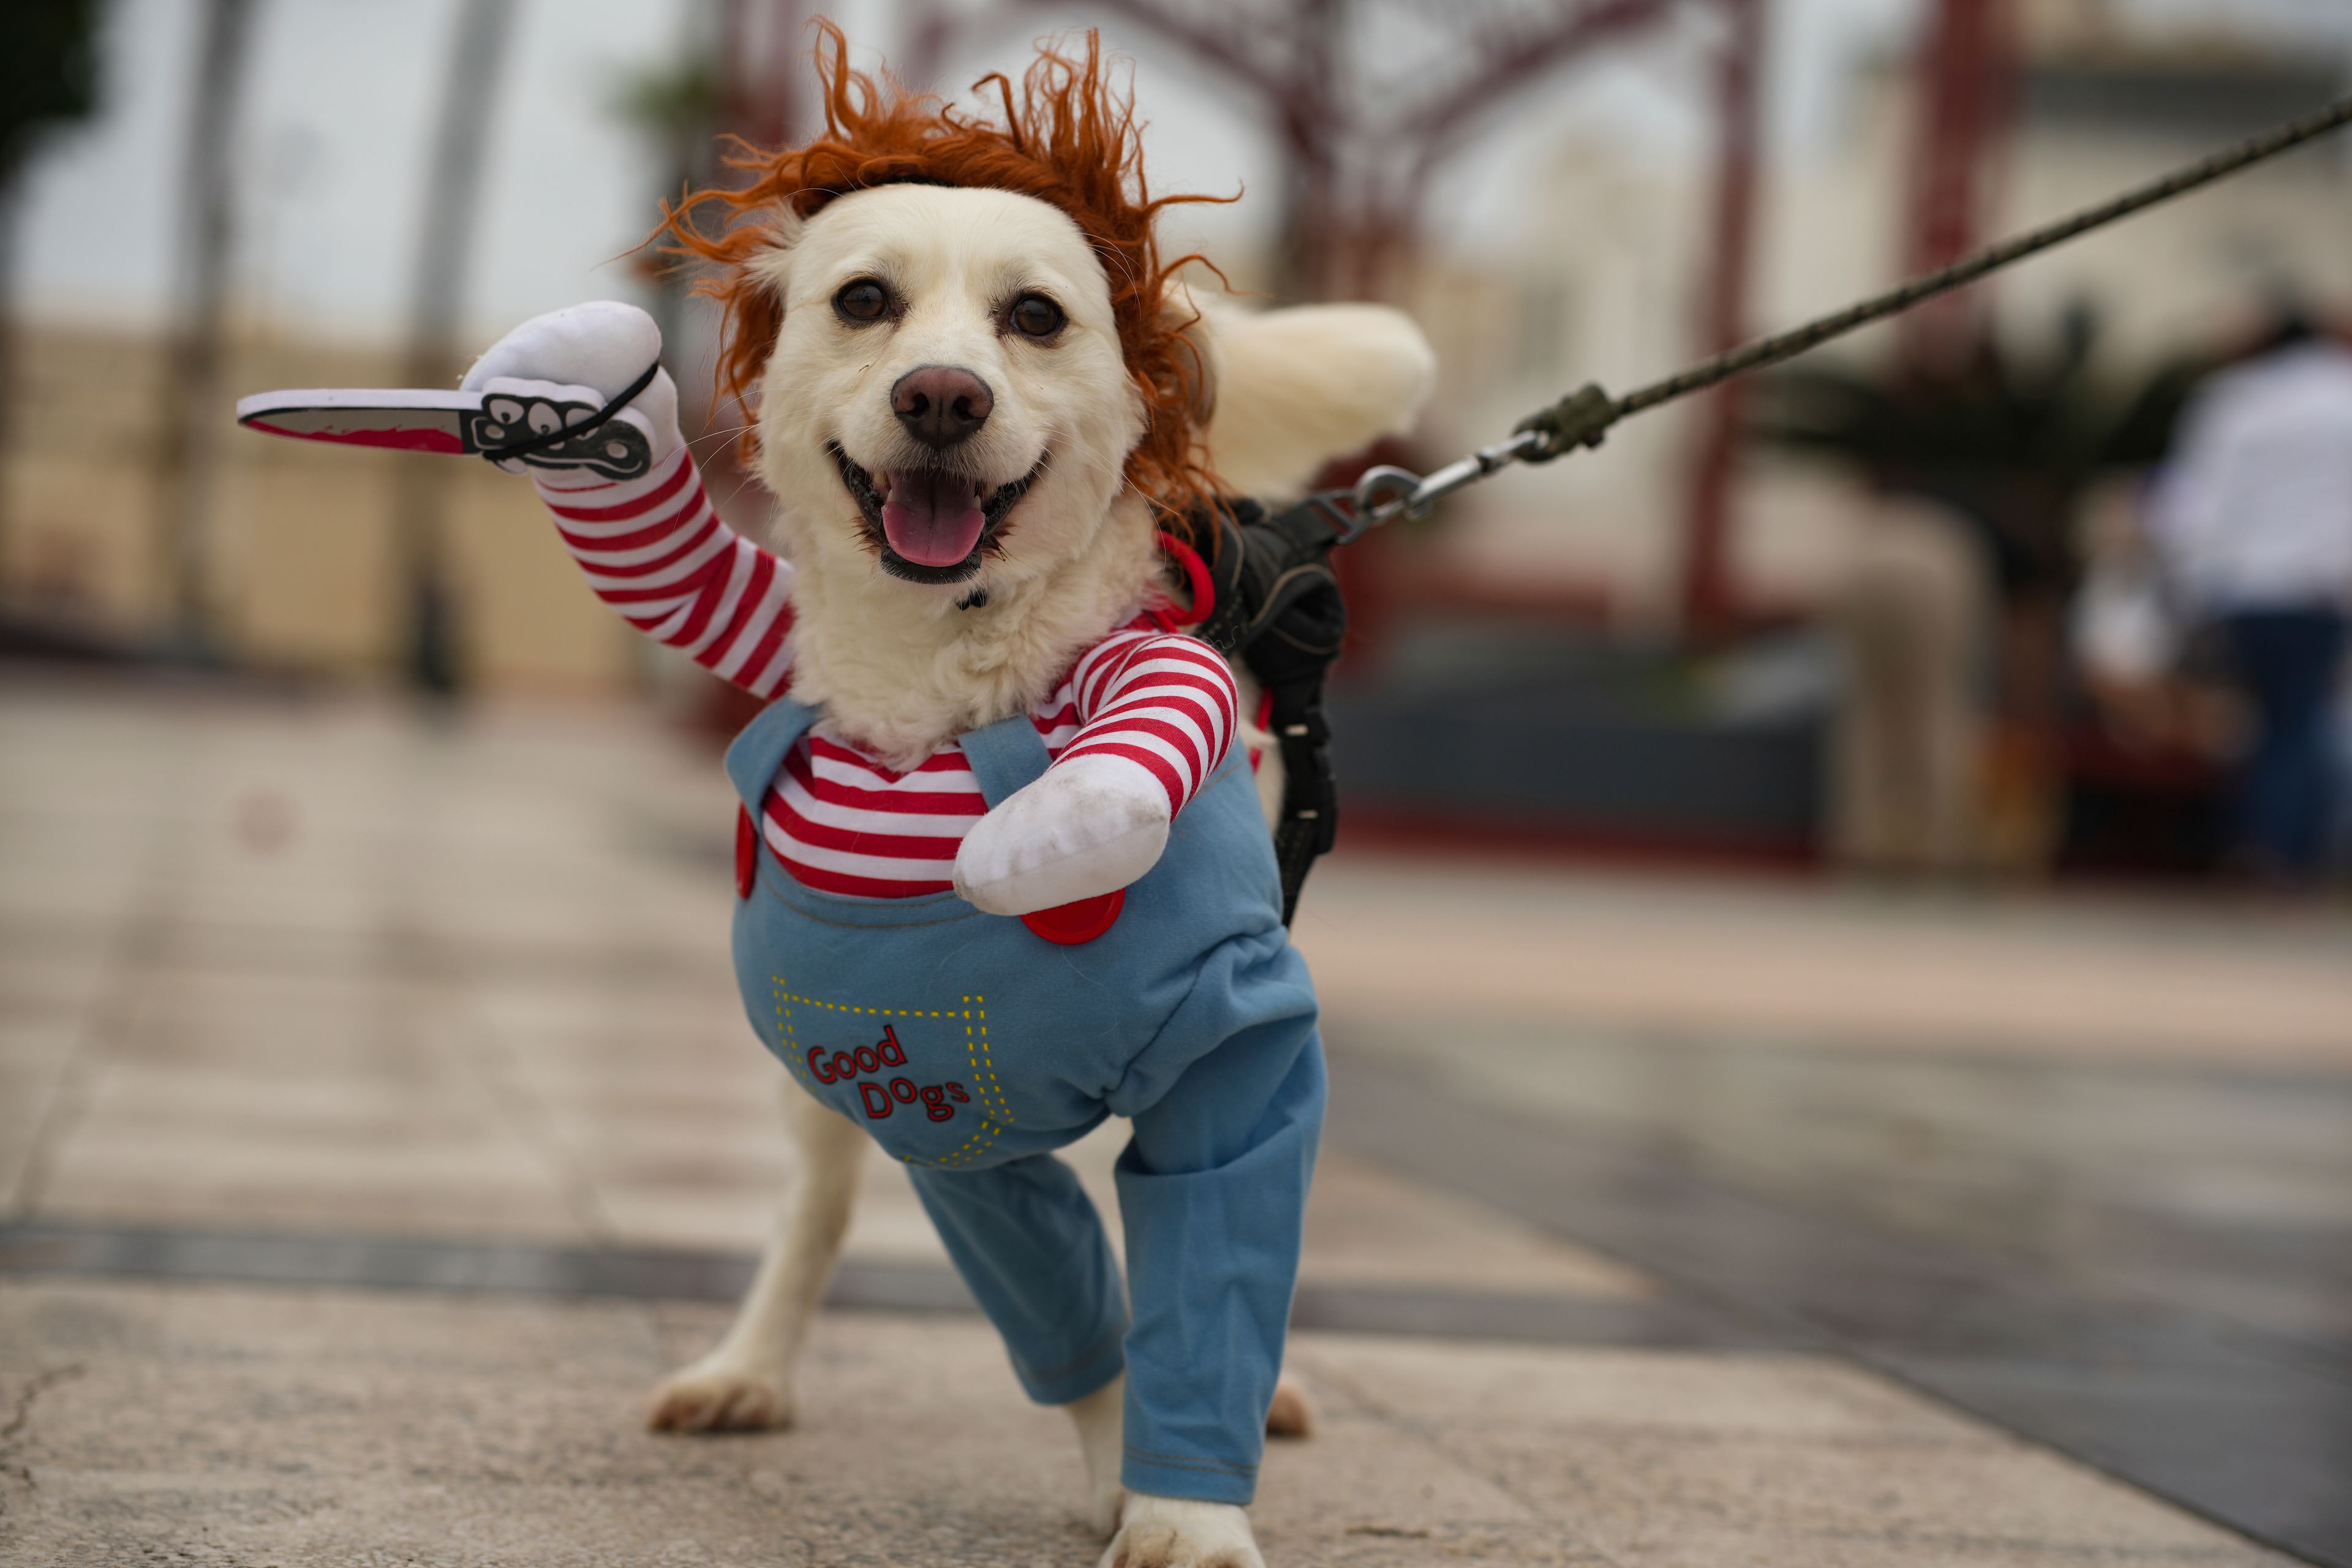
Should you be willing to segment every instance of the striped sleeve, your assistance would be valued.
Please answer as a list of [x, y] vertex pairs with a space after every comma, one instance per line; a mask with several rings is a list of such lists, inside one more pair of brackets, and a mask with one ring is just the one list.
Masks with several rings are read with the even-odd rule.
[[1238, 700], [1236, 685], [1228, 663], [1203, 641], [1178, 634], [1128, 630], [1114, 634], [1082, 658], [1073, 674], [1080, 726], [1056, 763], [1087, 755], [1117, 755], [1144, 766], [1167, 792], [1172, 813], [1180, 811], [1225, 757], [1234, 733]]
[[534, 473], [534, 482], [557, 524], [559, 534], [598, 595], [643, 633], [687, 653], [716, 674], [763, 699], [775, 695], [789, 680], [790, 567], [782, 559], [738, 535], [719, 520], [687, 447], [682, 447], [644, 479], [566, 488], [552, 482], [573, 475]]

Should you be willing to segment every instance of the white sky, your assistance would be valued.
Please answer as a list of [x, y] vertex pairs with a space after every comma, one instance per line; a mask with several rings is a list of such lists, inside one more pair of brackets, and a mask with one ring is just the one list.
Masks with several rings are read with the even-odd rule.
[[[239, 133], [239, 221], [236, 278], [240, 304], [291, 330], [371, 340], [396, 334], [405, 315], [416, 216], [456, 0], [257, 0], [257, 41]], [[631, 71], [679, 58], [708, 0], [525, 0], [493, 139], [467, 316], [480, 339], [533, 313], [583, 299], [627, 294], [630, 284], [614, 259], [650, 226], [658, 173], [651, 153], [611, 106]], [[18, 271], [25, 308], [49, 316], [146, 325], [168, 310], [180, 214], [176, 196], [196, 7], [184, 0], [116, 0], [107, 22], [100, 117], [56, 139], [29, 172]], [[1567, 133], [1611, 135], [1664, 161], [1703, 155], [1706, 133], [1706, 19], [1697, 16], [1561, 75], [1498, 107], [1493, 129], [1450, 168], [1437, 210], [1447, 242], [1475, 249], [1511, 234], [1526, 171]], [[1251, 193], [1235, 207], [1195, 210], [1186, 219], [1212, 251], [1265, 231], [1276, 164], [1252, 108], [1149, 36], [1114, 22], [1108, 41], [1134, 56], [1155, 188]], [[1774, 155], [1801, 158], [1836, 136], [1851, 64], [1905, 44], [1922, 10], [1921, 0], [1776, 0], [1766, 84]], [[2352, 0], [2125, 0], [2126, 9], [2173, 26], [2227, 25], [2327, 41], [2352, 52]], [[1017, 68], [1038, 33], [1091, 20], [1083, 5], [1021, 13], [950, 64], [945, 79], [961, 83], [996, 65]], [[866, 63], [877, 63], [896, 40], [891, 0], [848, 0], [835, 7]]]

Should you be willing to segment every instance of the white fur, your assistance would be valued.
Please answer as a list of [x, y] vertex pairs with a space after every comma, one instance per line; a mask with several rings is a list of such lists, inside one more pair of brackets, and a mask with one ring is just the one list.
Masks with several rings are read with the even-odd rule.
[[[810, 221], [782, 224], [760, 269], [785, 308], [758, 413], [761, 475], [779, 500], [779, 544], [793, 566], [794, 696], [824, 706], [833, 729], [897, 766], [912, 766], [959, 733], [1034, 707], [1081, 652], [1144, 604], [1158, 567], [1150, 508], [1123, 484], [1123, 462], [1142, 431], [1142, 407], [1121, 358], [1101, 267], [1072, 221], [1047, 205], [1004, 192], [900, 185], [840, 197]], [[1188, 330], [1204, 352], [1213, 458], [1237, 491], [1294, 494], [1323, 463], [1408, 426], [1428, 392], [1432, 355], [1408, 320], [1371, 306], [1328, 306], [1253, 315], [1212, 304]], [[703, 1431], [783, 1425], [794, 1416], [793, 1369], [846, 1230], [865, 1146], [853, 1122], [788, 1089], [801, 1168], [755, 1281], [721, 1343], [655, 1390], [647, 1418], [658, 1429]], [[906, 370], [930, 363], [966, 367], [990, 384], [995, 409], [965, 452], [975, 480], [1001, 484], [1046, 462], [976, 580], [940, 587], [899, 580], [883, 571], [825, 443], [875, 471], [903, 460], [888, 389]], [[981, 908], [1015, 914], [1124, 886], [1155, 863], [1170, 829], [1165, 795], [1135, 763], [1098, 757], [1057, 767], [990, 812], [965, 840], [957, 886]], [[1120, 1492], [1121, 1383], [1070, 1405], [1089, 1477], [1089, 1520], [1114, 1537], [1102, 1561], [1109, 1568], [1263, 1568], [1244, 1512], [1235, 1507]], [[526, 397], [615, 395], [659, 350], [650, 319], [628, 307], [600, 303], [543, 316], [501, 341], [470, 371], [465, 384]], [[864, 275], [887, 278], [907, 308], [888, 324], [846, 327], [830, 307], [841, 284]], [[1070, 321], [1051, 344], [998, 331], [1003, 302], [1025, 289], [1048, 292]], [[647, 430], [658, 458], [676, 447], [676, 392], [666, 372], [622, 416]], [[1304, 1394], [1286, 1378], [1276, 1394], [1276, 1425], [1302, 1434], [1313, 1418]], [[1278, 755], [1265, 752], [1258, 781], [1270, 815], [1280, 790]], [[1255, 712], [1255, 685], [1242, 672], [1245, 715]], [[975, 585], [987, 589], [985, 606], [959, 608]]]
[[1118, 1531], [1104, 1552], [1097, 1568], [1265, 1568], [1244, 1509], [1231, 1505], [1129, 1493], [1126, 1500]]
[[1066, 1406], [1078, 1436], [1087, 1480], [1087, 1522], [1097, 1535], [1108, 1539], [1118, 1528], [1125, 1494], [1120, 1479], [1125, 1380], [1123, 1373], [1102, 1388]]
[[1410, 319], [1386, 308], [1359, 304], [1319, 305], [1250, 314], [1203, 303], [1205, 335], [1216, 390], [1208, 438], [1220, 475], [1235, 492], [1264, 500], [1292, 499], [1303, 491], [1327, 460], [1357, 451], [1381, 437], [1403, 434], [1416, 418], [1433, 386], [1436, 362], [1424, 338]]
[[818, 1300], [831, 1277], [852, 1214], [866, 1144], [864, 1131], [788, 1082], [784, 1093], [786, 1117], [798, 1142], [799, 1166], [770, 1245], [731, 1327], [717, 1347], [659, 1384], [648, 1404], [647, 1421], [656, 1429], [698, 1432], [789, 1426], [795, 1415], [794, 1372]]

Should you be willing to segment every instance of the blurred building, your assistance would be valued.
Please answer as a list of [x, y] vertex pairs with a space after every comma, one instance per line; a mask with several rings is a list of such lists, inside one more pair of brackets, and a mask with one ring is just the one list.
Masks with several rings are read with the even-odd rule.
[[[212, 634], [225, 657], [274, 669], [358, 679], [386, 679], [403, 666], [411, 635], [394, 531], [398, 465], [435, 461], [448, 468], [438, 536], [450, 554], [461, 653], [471, 679], [488, 690], [602, 694], [630, 683], [638, 656], [634, 637], [585, 588], [529, 488], [481, 465], [276, 440], [226, 429], [212, 493], [205, 589]], [[5, 472], [10, 518], [5, 567], [14, 602], [48, 630], [133, 646], [159, 636], [169, 621], [168, 552], [159, 547], [156, 478], [139, 456], [157, 443], [163, 345], [160, 336], [49, 326], [21, 335], [18, 405]], [[404, 361], [397, 352], [277, 340], [256, 330], [236, 337], [224, 380], [231, 388], [397, 384]]]
[[[1688, 363], [1712, 231], [1706, 159], [1638, 137], [1575, 134], [1549, 149], [1501, 253], [1429, 236], [1409, 302], [1440, 345], [1444, 384], [1413, 450], [1433, 461], [1500, 437], [1520, 415], [1588, 379], [1622, 391]], [[152, 635], [168, 604], [153, 476], [162, 341], [153, 311], [110, 313], [100, 306], [29, 319], [19, 339], [16, 430], [1, 460], [0, 576], [16, 608], [123, 640]], [[2026, 4], [2026, 61], [1990, 228], [2002, 232], [2094, 199], [2330, 95], [2344, 77], [2342, 60], [2228, 33], [2137, 30], [2087, 0]], [[2142, 364], [2209, 343], [2283, 284], [2322, 304], [2352, 300], [2352, 216], [2341, 149], [2324, 145], [2029, 264], [1993, 289], [2000, 330], [2025, 340], [2046, 335], [2071, 303], [2089, 300], [2107, 324], [2100, 353]], [[222, 433], [205, 587], [224, 652], [274, 666], [371, 679], [397, 670], [411, 629], [394, 576], [394, 467], [409, 460]], [[1410, 590], [1428, 603], [1513, 604], [1622, 627], [1664, 628], [1674, 616], [1696, 427], [1687, 406], [1628, 423], [1599, 452], [1502, 478], [1455, 502], [1438, 528], [1405, 542]], [[593, 256], [550, 258], [541, 294], [505, 292], [476, 307], [511, 321], [533, 309], [636, 287], [614, 258], [649, 217], [661, 160], [617, 117], [618, 60], [656, 61], [670, 46], [682, 4], [638, 11], [607, 3], [597, 14], [643, 35], [612, 59], [577, 55], [561, 8], [527, 6], [526, 70], [499, 156], [510, 159], [492, 201], [496, 246], [528, 249], [554, 203], [593, 202], [614, 214]], [[1759, 331], [1787, 325], [1893, 280], [1912, 122], [1906, 62], [1882, 50], [1837, 88], [1843, 122], [1822, 152], [1767, 163], [1749, 317]], [[459, 641], [477, 682], [487, 689], [611, 692], [641, 679], [644, 656], [577, 581], [525, 488], [469, 466], [449, 465], [444, 536], [456, 564]], [[221, 400], [268, 386], [397, 383], [404, 368], [385, 331], [328, 331], [302, 297], [316, 268], [382, 269], [382, 241], [337, 251], [328, 239], [363, 234], [371, 204], [330, 175], [302, 184], [302, 136], [261, 125]], [[1742, 466], [1731, 552], [1743, 596], [1769, 609], [1809, 610], [1841, 573], [1864, 502], [1845, 475], [1759, 452]], [[270, 8], [279, 78], [322, 77], [318, 7]], [[421, 76], [362, 106], [410, 140], [429, 112], [432, 83]], [[330, 105], [389, 70], [343, 38], [333, 81], [309, 89]], [[1277, 271], [1245, 238], [1217, 250], [1243, 283]], [[125, 0], [118, 27], [168, 31], [173, 8]], [[140, 107], [150, 161], [173, 142], [166, 111]], [[1146, 93], [1192, 90], [1163, 72]], [[1883, 336], [1837, 352], [1881, 353]]]
[[[1622, 393], [1698, 357], [1692, 321], [1711, 235], [1706, 168], [1645, 159], [1621, 141], [1582, 137], [1557, 147], [1525, 206], [1529, 217], [1516, 254], [1475, 269], [1441, 264], [1424, 279], [1414, 307], [1441, 340], [1444, 385], [1421, 444], [1445, 454], [1496, 438], [1520, 416], [1589, 379]], [[2352, 57], [2267, 42], [2216, 24], [2159, 31], [2084, 0], [2042, 0], [2021, 6], [2022, 55], [2011, 131], [1995, 167], [1988, 233], [2009, 234], [2105, 198], [2227, 142], [2326, 103], [2352, 79]], [[2325, 310], [2352, 306], [2352, 152], [2339, 142], [2315, 146], [2031, 261], [1990, 285], [1993, 322], [2004, 340], [2029, 350], [2056, 341], [2063, 315], [2079, 304], [2096, 313], [2104, 367], [2126, 376], [2212, 349], [2250, 330], [2280, 292]], [[1588, 609], [1618, 625], [1659, 625], [1673, 616], [1696, 420], [1687, 405], [1620, 426], [1601, 449], [1545, 468], [1514, 471], [1464, 496], [1422, 570]], [[1751, 315], [1758, 332], [1790, 326], [1896, 281], [1916, 95], [1908, 59], [1882, 56], [1857, 63], [1843, 126], [1823, 157], [1767, 165]], [[1812, 606], [1842, 570], [1866, 502], [1848, 475], [1759, 451], [1744, 463], [1732, 542], [1735, 575], [1748, 599], [1770, 610]], [[1871, 360], [1893, 349], [1894, 331], [1883, 327], [1825, 353]]]
[[[489, 691], [607, 693], [633, 683], [643, 655], [579, 581], [526, 487], [478, 465], [307, 446], [236, 431], [232, 408], [238, 395], [274, 387], [403, 384], [414, 378], [418, 238], [431, 200], [429, 160], [453, 48], [475, 0], [364, 7], [286, 2], [253, 5], [232, 96], [227, 272], [220, 361], [199, 404], [213, 463], [199, 508], [205, 639], [225, 659], [335, 679], [396, 679], [411, 657], [415, 615], [395, 521], [403, 465], [431, 474], [459, 653], [471, 682]], [[181, 516], [165, 454], [171, 335], [187, 315], [186, 154], [205, 6], [181, 0], [113, 0], [102, 11], [100, 116], [54, 134], [30, 171], [15, 239], [16, 321], [7, 440], [0, 452], [0, 610], [35, 637], [144, 652], [175, 634], [174, 532]], [[671, 59], [690, 0], [570, 0], [564, 6], [521, 4], [478, 152], [487, 192], [458, 274], [459, 355], [489, 341], [484, 328], [584, 298], [643, 292], [624, 255], [647, 229], [662, 178], [657, 153], [619, 109], [632, 68]]]

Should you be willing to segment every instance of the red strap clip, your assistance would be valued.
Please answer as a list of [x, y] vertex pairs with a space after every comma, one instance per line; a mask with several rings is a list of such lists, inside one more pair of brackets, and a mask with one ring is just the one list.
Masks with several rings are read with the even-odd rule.
[[1035, 935], [1057, 945], [1077, 945], [1091, 942], [1111, 930], [1124, 905], [1124, 888], [1109, 893], [1021, 915], [1022, 923]]
[[748, 809], [739, 805], [734, 862], [736, 889], [740, 899], [749, 900], [756, 882], [759, 837]]
[[[1157, 536], [1161, 549], [1182, 571], [1186, 579], [1190, 602], [1185, 624], [1197, 625], [1206, 621], [1215, 609], [1216, 596], [1213, 576], [1206, 563], [1197, 551], [1173, 533], [1161, 529]], [[1175, 630], [1172, 617], [1163, 616], [1164, 629]]]

